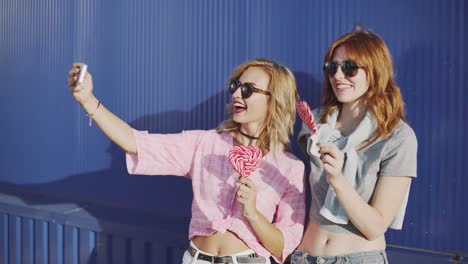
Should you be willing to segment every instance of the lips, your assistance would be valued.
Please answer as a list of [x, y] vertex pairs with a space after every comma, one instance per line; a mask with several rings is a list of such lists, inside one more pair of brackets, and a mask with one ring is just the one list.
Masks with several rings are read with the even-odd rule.
[[234, 114], [238, 114], [244, 112], [245, 110], [245, 108], [239, 108], [233, 107], [233, 112]]
[[247, 109], [247, 107], [244, 103], [239, 100], [234, 100], [233, 104], [232, 105], [232, 109], [234, 114], [238, 114], [241, 113]]
[[349, 84], [343, 84], [339, 83], [335, 85], [335, 90], [338, 92], [343, 92], [352, 88], [353, 88], [353, 86]]

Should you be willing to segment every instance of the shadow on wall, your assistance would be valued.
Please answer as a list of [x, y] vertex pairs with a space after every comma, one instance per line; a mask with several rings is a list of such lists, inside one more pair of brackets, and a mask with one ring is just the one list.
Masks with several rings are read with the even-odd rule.
[[[130, 225], [147, 226], [154, 229], [159, 222], [166, 235], [172, 233], [177, 237], [183, 237], [185, 241], [178, 241], [174, 242], [174, 238], [161, 236], [153, 238], [160, 243], [186, 244], [190, 217], [190, 209], [192, 197], [191, 182], [183, 177], [144, 177], [129, 175], [126, 170], [124, 152], [117, 146], [111, 143], [108, 151], [111, 156], [112, 163], [109, 169], [69, 176], [57, 181], [39, 184], [13, 184], [5, 182], [0, 182], [0, 193], [19, 198], [29, 206], [44, 208], [48, 205], [55, 204], [58, 211], [63, 204], [74, 204], [76, 208], [84, 209], [88, 218], [94, 218], [98, 223], [99, 232], [113, 234], [114, 230], [107, 229], [109, 223], [126, 223]], [[210, 113], [215, 106], [226, 104], [228, 96], [224, 91], [218, 93], [199, 104], [189, 112], [169, 112], [144, 116], [130, 123], [133, 128], [154, 132], [175, 133], [184, 130], [215, 128], [225, 117], [225, 109], [219, 109], [219, 113]], [[172, 256], [173, 263], [178, 263], [182, 256]], [[96, 252], [92, 252], [89, 263], [93, 263]], [[137, 219], [127, 214], [140, 215], [143, 219]], [[46, 207], [50, 209], [54, 207]]]
[[[310, 106], [312, 110], [320, 106], [319, 105], [322, 91], [322, 82], [314, 78], [311, 73], [301, 72], [294, 72], [297, 83], [299, 95], [301, 100], [306, 101]], [[310, 187], [309, 183], [308, 176], [310, 172], [310, 167], [309, 160], [303, 152], [299, 147], [297, 143], [297, 136], [302, 126], [302, 122], [298, 116], [296, 116], [296, 120], [294, 128], [294, 133], [292, 141], [291, 151], [299, 158], [304, 162], [305, 166], [305, 178], [304, 180], [306, 193], [309, 194], [310, 192]], [[306, 216], [309, 216], [310, 202], [311, 196], [306, 194]], [[306, 218], [306, 223], [308, 220]]]

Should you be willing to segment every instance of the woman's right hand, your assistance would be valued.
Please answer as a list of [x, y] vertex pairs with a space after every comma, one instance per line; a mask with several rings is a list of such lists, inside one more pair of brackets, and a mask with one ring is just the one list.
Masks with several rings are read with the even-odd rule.
[[85, 104], [90, 100], [92, 100], [92, 94], [93, 86], [92, 77], [90, 73], [86, 72], [83, 82], [77, 85], [76, 83], [78, 79], [78, 75], [82, 65], [81, 63], [74, 63], [72, 68], [69, 72], [68, 79], [68, 84], [70, 88], [72, 95], [77, 102], [81, 105]]
[[72, 68], [69, 73], [68, 78], [68, 83], [73, 97], [81, 106], [88, 116], [94, 120], [98, 127], [102, 130], [105, 135], [124, 150], [131, 153], [137, 153], [137, 149], [136, 140], [131, 127], [125, 122], [111, 112], [103, 105], [99, 101], [92, 93], [93, 87], [92, 76], [87, 72], [82, 83], [77, 85], [76, 82], [78, 78], [78, 73], [82, 66], [80, 63], [74, 63]]

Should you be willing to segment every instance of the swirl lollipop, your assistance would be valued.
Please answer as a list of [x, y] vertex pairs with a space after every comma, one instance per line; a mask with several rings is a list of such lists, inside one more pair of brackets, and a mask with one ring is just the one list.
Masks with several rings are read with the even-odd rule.
[[319, 137], [317, 128], [313, 114], [307, 102], [303, 101], [300, 101], [296, 102], [296, 109], [299, 115], [302, 120], [309, 128], [312, 132], [311, 136], [310, 137], [307, 142], [307, 150], [309, 154], [318, 157], [320, 157], [319, 149], [317, 145], [318, 141], [319, 141], [318, 137]]
[[240, 145], [232, 148], [229, 153], [229, 160], [232, 166], [236, 172], [238, 172], [241, 177], [247, 177], [251, 175], [256, 169], [259, 165], [260, 161], [262, 158], [262, 152], [259, 148], [255, 146], [251, 146], [245, 147]]
[[317, 133], [317, 129], [314, 117], [312, 112], [307, 102], [303, 101], [297, 101], [296, 104], [296, 109], [299, 115], [302, 120], [310, 129], [313, 133]]

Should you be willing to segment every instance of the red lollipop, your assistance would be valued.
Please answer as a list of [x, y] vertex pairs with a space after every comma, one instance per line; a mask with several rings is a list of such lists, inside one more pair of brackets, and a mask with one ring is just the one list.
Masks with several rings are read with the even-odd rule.
[[262, 157], [262, 151], [258, 147], [254, 146], [250, 146], [246, 147], [239, 145], [232, 148], [229, 153], [229, 160], [235, 171], [238, 172], [241, 177], [247, 177], [251, 175], [255, 171], [259, 164]]
[[298, 113], [303, 122], [308, 126], [313, 133], [317, 133], [317, 129], [313, 114], [307, 102], [303, 101], [297, 101], [296, 104], [296, 110]]

